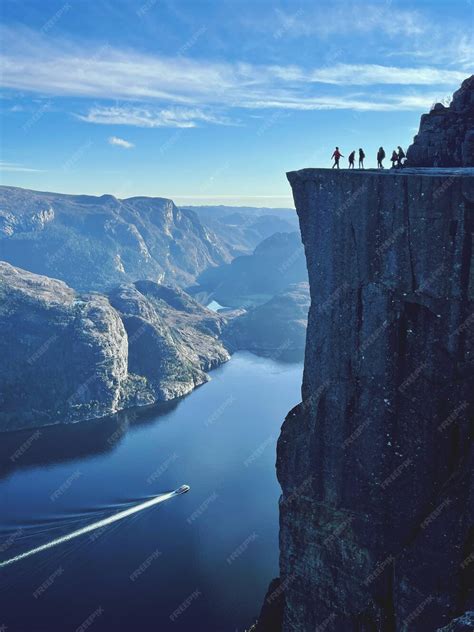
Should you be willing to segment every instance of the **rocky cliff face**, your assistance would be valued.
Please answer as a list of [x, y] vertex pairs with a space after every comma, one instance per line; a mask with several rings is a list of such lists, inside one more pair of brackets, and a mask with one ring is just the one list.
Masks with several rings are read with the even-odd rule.
[[224, 331], [223, 338], [228, 348], [233, 351], [244, 349], [249, 350], [259, 355], [286, 360], [302, 360], [305, 346], [307, 319], [309, 307], [309, 283], [302, 282], [290, 286], [267, 302], [250, 310], [243, 315], [231, 320]]
[[224, 306], [239, 308], [239, 307], [260, 305], [268, 301], [276, 294], [283, 291], [291, 284], [307, 281], [307, 273], [301, 239], [297, 231], [287, 233], [276, 233], [263, 241], [256, 247], [252, 255], [246, 255], [237, 257], [230, 263], [204, 271], [198, 278], [199, 286], [193, 290], [206, 293]]
[[474, 500], [472, 427], [474, 306], [473, 302], [472, 241], [474, 206], [474, 170], [405, 170], [394, 172], [357, 172], [308, 169], [287, 174], [293, 190], [308, 267], [311, 298], [301, 403], [286, 418], [278, 444], [277, 471], [282, 490], [280, 505], [280, 583], [267, 598], [266, 606], [283, 601], [283, 631], [388, 632], [427, 631], [468, 620], [474, 605]]
[[177, 208], [170, 199], [139, 197], [120, 200], [111, 195], [95, 196], [62, 194], [39, 192], [14, 187], [0, 186], [0, 259], [36, 273], [60, 279], [79, 291], [102, 290], [118, 284], [134, 282], [138, 279], [149, 279], [156, 282], [189, 286], [203, 270], [229, 261], [232, 257], [210, 230], [203, 226], [193, 211]]
[[224, 323], [221, 317], [204, 308], [180, 291], [148, 281], [118, 287], [107, 295], [95, 294], [79, 294], [62, 282], [22, 270], [0, 261], [0, 326], [2, 333], [0, 340], [0, 430], [47, 425], [54, 423], [68, 423], [107, 416], [127, 407], [146, 405], [184, 395], [209, 379], [205, 372], [230, 358], [217, 336]]
[[407, 166], [414, 167], [474, 167], [474, 75], [464, 81], [461, 87], [454, 95], [449, 107], [438, 102], [430, 112], [422, 116], [419, 131], [407, 153]]
[[127, 378], [128, 349], [126, 332], [121, 319], [105, 297], [100, 295], [78, 295], [63, 282], [38, 276], [0, 261], [0, 354], [2, 361], [0, 368], [0, 430], [43, 425], [55, 420], [72, 421], [107, 415], [118, 410]]

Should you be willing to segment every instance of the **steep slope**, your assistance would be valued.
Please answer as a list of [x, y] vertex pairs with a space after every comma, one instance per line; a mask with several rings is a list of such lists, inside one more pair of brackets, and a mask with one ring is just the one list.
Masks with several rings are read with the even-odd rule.
[[34, 272], [63, 280], [80, 291], [101, 290], [117, 284], [145, 278], [159, 282], [176, 283], [183, 286], [191, 284], [199, 273], [211, 266], [215, 266], [230, 260], [230, 255], [211, 231], [204, 227], [192, 211], [178, 209], [170, 199], [139, 197], [120, 200], [108, 194], [100, 197], [37, 192], [3, 185], [0, 189], [0, 259]]
[[254, 249], [260, 242], [278, 232], [294, 232], [298, 228], [296, 215], [293, 209], [270, 209], [239, 207], [227, 207], [223, 206], [209, 207], [188, 207], [196, 212], [202, 223], [212, 231], [226, 247], [233, 256], [237, 256], [252, 253]]
[[260, 243], [255, 249], [252, 255], [248, 255], [235, 258], [231, 263], [207, 270], [200, 275], [198, 279], [199, 286], [192, 290], [205, 292], [214, 299], [223, 305], [233, 307], [250, 306], [262, 304], [270, 299], [277, 293], [283, 291], [289, 284], [307, 281], [307, 273], [300, 235], [295, 232], [290, 233], [277, 233]]
[[311, 298], [301, 403], [286, 418], [278, 444], [277, 473], [283, 490], [280, 505], [280, 585], [268, 596], [266, 606], [283, 601], [283, 632], [305, 632], [330, 629], [339, 632], [395, 632], [437, 630], [474, 607], [474, 500], [472, 424], [473, 386], [473, 304], [472, 239], [474, 205], [474, 170], [403, 170], [399, 172], [357, 172], [308, 169], [287, 174], [293, 190], [308, 266]]
[[448, 108], [440, 103], [436, 104], [430, 112], [422, 116], [419, 131], [407, 153], [407, 165], [411, 167], [474, 167], [474, 75], [465, 80], [459, 90], [454, 93], [452, 101]]
[[308, 283], [302, 282], [290, 286], [267, 302], [250, 310], [242, 316], [232, 319], [222, 335], [226, 345], [231, 351], [245, 349], [260, 355], [283, 359], [301, 360], [304, 354], [307, 319], [310, 301]]
[[43, 425], [54, 420], [72, 421], [107, 415], [118, 410], [127, 378], [128, 347], [125, 329], [120, 317], [104, 296], [96, 295], [79, 296], [63, 282], [38, 276], [0, 261], [0, 354], [2, 361], [0, 368], [0, 430]]
[[206, 372], [230, 358], [217, 336], [223, 326], [223, 318], [198, 304], [179, 290], [160, 286], [150, 281], [116, 287], [108, 296], [97, 294], [79, 294], [62, 282], [22, 270], [0, 261], [0, 354], [3, 360], [0, 369], [0, 430], [47, 425], [53, 423], [68, 423], [107, 416], [127, 407], [147, 405], [181, 396], [209, 379]]

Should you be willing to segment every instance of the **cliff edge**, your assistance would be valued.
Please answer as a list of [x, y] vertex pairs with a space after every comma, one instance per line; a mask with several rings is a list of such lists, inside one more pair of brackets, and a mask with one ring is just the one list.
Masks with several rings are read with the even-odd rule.
[[472, 237], [474, 206], [474, 169], [408, 169], [392, 171], [334, 171], [322, 169], [307, 169], [287, 174], [293, 191], [308, 267], [311, 298], [301, 403], [286, 417], [278, 444], [277, 473], [282, 489], [280, 504], [280, 583], [267, 598], [266, 607], [283, 599], [283, 632], [326, 630], [350, 632], [437, 630], [474, 609], [474, 455], [472, 443], [473, 366], [472, 362], [474, 314], [472, 260]]

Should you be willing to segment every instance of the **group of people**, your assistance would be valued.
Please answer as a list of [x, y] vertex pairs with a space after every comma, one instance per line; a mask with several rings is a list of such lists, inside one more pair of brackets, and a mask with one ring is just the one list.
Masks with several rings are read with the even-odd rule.
[[[391, 158], [392, 168], [401, 168], [403, 165], [403, 161], [406, 156], [401, 146], [398, 146], [397, 150], [393, 150]], [[380, 147], [377, 153], [377, 167], [380, 169], [384, 169], [383, 161], [387, 157], [384, 148]], [[335, 160], [332, 168], [339, 168], [339, 162], [343, 155], [337, 146], [331, 158]], [[359, 169], [365, 169], [364, 164], [365, 154], [362, 148], [359, 148], [358, 153], [358, 163]], [[349, 169], [355, 169], [355, 161], [356, 151], [354, 150], [348, 156]]]

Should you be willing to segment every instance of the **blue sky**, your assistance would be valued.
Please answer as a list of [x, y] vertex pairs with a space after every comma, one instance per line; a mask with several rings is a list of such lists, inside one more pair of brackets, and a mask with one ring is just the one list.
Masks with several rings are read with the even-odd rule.
[[418, 127], [419, 118], [435, 101], [449, 102], [450, 95], [474, 69], [474, 0], [388, 1], [212, 0], [2, 0], [1, 147], [2, 183], [37, 189], [75, 193], [165, 196], [183, 204], [237, 204], [265, 206], [292, 206], [285, 171], [306, 167], [329, 166], [334, 145], [339, 145], [346, 156], [353, 149], [364, 146], [370, 166], [375, 166], [375, 151], [382, 143], [388, 152], [399, 144], [407, 147]]

